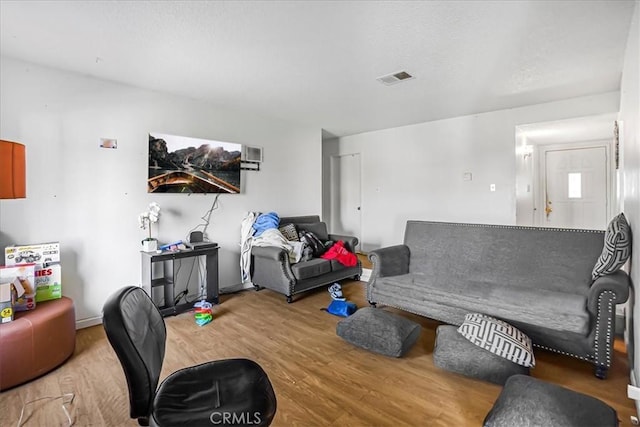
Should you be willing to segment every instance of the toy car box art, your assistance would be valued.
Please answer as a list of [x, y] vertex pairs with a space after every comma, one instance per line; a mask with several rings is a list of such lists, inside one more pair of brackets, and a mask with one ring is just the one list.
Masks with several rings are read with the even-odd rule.
[[14, 266], [0, 266], [0, 283], [10, 283], [12, 288], [13, 296], [13, 312], [31, 310], [36, 307], [35, 290], [35, 264], [22, 264]]
[[5, 264], [8, 266], [25, 263], [31, 263], [44, 264], [60, 262], [60, 246], [58, 242], [50, 242], [48, 243], [29, 245], [22, 245], [10, 246], [5, 248]]

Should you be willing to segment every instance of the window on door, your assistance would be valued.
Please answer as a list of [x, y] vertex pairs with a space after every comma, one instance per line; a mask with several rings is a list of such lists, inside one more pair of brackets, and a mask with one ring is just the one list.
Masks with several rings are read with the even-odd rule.
[[568, 173], [568, 198], [573, 199], [578, 199], [582, 198], [582, 173], [578, 172], [573, 173]]

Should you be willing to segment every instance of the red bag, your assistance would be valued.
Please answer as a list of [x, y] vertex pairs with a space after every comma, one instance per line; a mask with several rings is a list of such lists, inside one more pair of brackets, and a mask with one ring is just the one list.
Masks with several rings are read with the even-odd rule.
[[334, 259], [341, 263], [343, 265], [350, 267], [356, 266], [358, 261], [356, 255], [347, 250], [344, 246], [344, 241], [338, 241], [331, 246], [321, 257], [321, 258], [329, 260]]

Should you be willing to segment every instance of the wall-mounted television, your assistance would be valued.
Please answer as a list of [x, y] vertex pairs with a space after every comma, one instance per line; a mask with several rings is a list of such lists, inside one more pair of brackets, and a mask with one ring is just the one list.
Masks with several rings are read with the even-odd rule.
[[153, 132], [149, 136], [148, 171], [148, 193], [240, 193], [241, 161], [242, 145], [236, 143], [179, 136]]

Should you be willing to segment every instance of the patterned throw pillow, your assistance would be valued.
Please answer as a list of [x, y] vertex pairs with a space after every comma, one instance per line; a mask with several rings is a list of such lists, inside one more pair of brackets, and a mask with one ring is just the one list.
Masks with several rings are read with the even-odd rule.
[[482, 314], [470, 313], [465, 316], [465, 320], [458, 330], [460, 334], [474, 344], [480, 347], [517, 364], [527, 367], [535, 367], [535, 361], [530, 338], [522, 332], [513, 326], [500, 320]]
[[287, 240], [292, 241], [299, 241], [299, 238], [298, 233], [294, 224], [290, 223], [279, 227], [279, 230]]
[[631, 252], [631, 233], [629, 225], [623, 213], [612, 219], [605, 233], [603, 250], [594, 267], [592, 274], [593, 281], [599, 277], [614, 273], [620, 269], [625, 264], [629, 257]]

